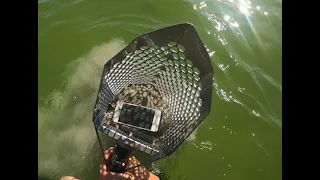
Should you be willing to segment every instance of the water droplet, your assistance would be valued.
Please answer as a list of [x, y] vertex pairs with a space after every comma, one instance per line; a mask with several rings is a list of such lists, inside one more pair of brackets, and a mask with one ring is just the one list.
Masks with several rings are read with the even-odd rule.
[[222, 127], [225, 128], [225, 126]]
[[252, 133], [253, 137], [255, 137], [255, 135], [256, 134]]

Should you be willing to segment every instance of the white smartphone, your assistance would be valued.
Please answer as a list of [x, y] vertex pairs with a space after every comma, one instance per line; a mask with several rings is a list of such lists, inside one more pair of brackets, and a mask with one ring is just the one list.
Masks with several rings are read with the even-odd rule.
[[120, 101], [118, 101], [114, 111], [113, 118], [113, 122], [118, 124], [123, 125], [134, 128], [153, 132], [157, 132], [159, 130], [159, 126], [161, 118], [161, 111], [156, 109], [145, 107], [143, 107], [129, 103]]

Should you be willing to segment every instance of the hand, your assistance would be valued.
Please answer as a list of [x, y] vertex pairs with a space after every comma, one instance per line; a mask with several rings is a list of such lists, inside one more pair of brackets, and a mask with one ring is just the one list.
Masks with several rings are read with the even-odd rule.
[[61, 177], [60, 180], [80, 180], [72, 176], [63, 176], [65, 177]]
[[[159, 180], [159, 177], [148, 171], [144, 166], [140, 166], [136, 168], [131, 169], [124, 173], [116, 173], [109, 171], [108, 170], [104, 160], [103, 160], [100, 166], [100, 180]], [[134, 156], [130, 156], [129, 159], [127, 166], [127, 168], [129, 168], [140, 164], [140, 163]], [[104, 154], [105, 160], [108, 161], [112, 153], [113, 149], [114, 148], [111, 148], [104, 152]]]

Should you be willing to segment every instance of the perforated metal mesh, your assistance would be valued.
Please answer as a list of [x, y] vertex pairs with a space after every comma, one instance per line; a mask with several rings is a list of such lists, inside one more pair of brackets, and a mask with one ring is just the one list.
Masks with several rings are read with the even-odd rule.
[[[205, 48], [193, 26], [189, 24], [179, 24], [143, 35], [139, 37], [131, 43], [123, 50], [105, 64], [100, 86], [95, 107], [96, 113], [94, 115], [95, 124], [98, 129], [111, 137], [150, 154], [155, 154], [159, 156], [166, 156], [171, 154], [204, 119], [210, 113], [211, 105], [211, 100], [213, 69], [209, 57]], [[139, 102], [139, 97], [143, 98], [144, 93], [149, 99], [145, 105], [160, 109], [163, 113], [162, 121], [163, 126], [159, 133], [155, 135], [146, 134], [141, 132], [130, 132], [126, 130], [104, 122], [108, 117], [108, 107], [117, 99], [128, 101], [128, 98], [135, 99], [135, 103]], [[150, 95], [152, 92], [162, 99], [157, 99]]]

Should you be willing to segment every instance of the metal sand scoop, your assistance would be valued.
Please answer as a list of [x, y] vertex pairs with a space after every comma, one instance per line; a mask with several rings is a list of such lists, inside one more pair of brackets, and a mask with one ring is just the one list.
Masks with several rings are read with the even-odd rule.
[[[108, 162], [108, 168], [115, 172], [123, 172], [127, 170], [126, 165], [128, 156], [132, 150], [140, 150], [154, 157], [149, 161], [154, 161], [165, 157], [171, 155], [209, 114], [211, 109], [212, 86], [213, 82], [213, 67], [205, 47], [193, 25], [187, 23], [183, 23], [157, 30], [140, 36], [135, 39], [127, 46], [110, 60], [105, 63], [97, 96], [93, 116], [93, 122], [102, 151], [104, 150], [101, 144], [98, 132], [99, 131], [116, 140], [117, 144], [113, 152], [112, 160]], [[114, 116], [115, 108], [118, 102], [126, 102], [140, 106], [157, 109], [162, 113], [158, 132], [152, 133], [133, 128], [112, 123], [112, 117]], [[147, 125], [149, 121], [141, 122], [139, 126]], [[128, 120], [136, 118], [128, 115]]]

